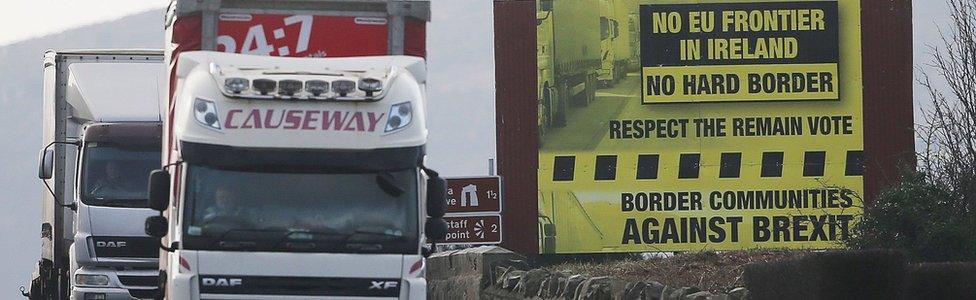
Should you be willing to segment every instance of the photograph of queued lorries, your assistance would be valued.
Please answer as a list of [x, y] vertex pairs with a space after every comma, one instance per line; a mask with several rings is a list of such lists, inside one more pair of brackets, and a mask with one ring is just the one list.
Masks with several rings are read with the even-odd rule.
[[[639, 53], [636, 18], [631, 12], [638, 4], [633, 0], [603, 0], [597, 1], [575, 0], [537, 0], [537, 43], [539, 118], [538, 124], [540, 139], [550, 130], [566, 126], [568, 110], [572, 107], [584, 107], [596, 99], [597, 89], [611, 87], [627, 76], [629, 66], [633, 66]], [[555, 24], [575, 24], [572, 26], [559, 26]]]

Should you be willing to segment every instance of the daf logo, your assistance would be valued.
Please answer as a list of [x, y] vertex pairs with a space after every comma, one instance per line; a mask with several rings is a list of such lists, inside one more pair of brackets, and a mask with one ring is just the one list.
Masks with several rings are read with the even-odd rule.
[[395, 288], [399, 285], [397, 281], [371, 281], [371, 285], [369, 289], [372, 290], [383, 290], [388, 289]]
[[234, 287], [242, 285], [242, 278], [213, 278], [205, 277], [201, 279], [204, 286], [228, 287]]
[[95, 246], [101, 248], [122, 248], [126, 247], [126, 242], [124, 241], [97, 241], [96, 243], [95, 241]]

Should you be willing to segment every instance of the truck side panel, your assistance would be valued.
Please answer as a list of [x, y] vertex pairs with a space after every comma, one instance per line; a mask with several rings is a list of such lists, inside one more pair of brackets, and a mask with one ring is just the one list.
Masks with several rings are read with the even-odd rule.
[[614, 51], [616, 58], [617, 67], [625, 67], [624, 63], [632, 57], [631, 48], [631, 34], [629, 29], [630, 25], [630, 13], [638, 10], [636, 3], [632, 0], [612, 0], [614, 3], [613, 10], [613, 15], [618, 24], [618, 37], [613, 42]]
[[554, 49], [553, 53], [555, 60], [557, 77], [576, 75], [583, 73], [595, 71], [600, 66], [600, 1], [586, 0], [557, 0], [552, 2], [553, 6]]

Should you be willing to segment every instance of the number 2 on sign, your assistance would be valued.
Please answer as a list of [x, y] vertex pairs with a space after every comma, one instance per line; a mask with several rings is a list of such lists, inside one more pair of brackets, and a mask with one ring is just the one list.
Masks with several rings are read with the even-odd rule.
[[[243, 43], [239, 49], [234, 37], [227, 35], [222, 35], [217, 38], [217, 45], [223, 47], [223, 52], [261, 55], [270, 55], [277, 50], [277, 55], [282, 56], [286, 56], [292, 53], [287, 46], [276, 48], [268, 42], [267, 35], [263, 24], [259, 24], [250, 27], [247, 32]], [[313, 16], [309, 15], [293, 15], [284, 19], [284, 23], [285, 27], [299, 23], [299, 33], [294, 53], [300, 53], [308, 50], [313, 22]], [[285, 39], [285, 30], [281, 28], [273, 31], [273, 35], [276, 40]]]

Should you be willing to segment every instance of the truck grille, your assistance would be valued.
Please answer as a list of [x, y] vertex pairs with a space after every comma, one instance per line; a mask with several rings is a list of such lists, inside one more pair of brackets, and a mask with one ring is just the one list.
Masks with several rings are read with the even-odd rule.
[[95, 256], [109, 258], [113, 257], [124, 258], [157, 258], [159, 250], [158, 240], [148, 237], [118, 237], [96, 236], [91, 238], [91, 243], [95, 251]]
[[199, 275], [200, 294], [268, 295], [285, 296], [321, 296], [344, 297], [397, 297], [400, 292], [400, 279], [396, 278], [336, 278], [314, 277], [280, 277], [258, 276], [212, 275]]
[[155, 296], [157, 291], [156, 289], [129, 289], [128, 291], [133, 298], [142, 299], [154, 299]]
[[158, 278], [155, 276], [126, 276], [120, 275], [118, 277], [121, 283], [126, 286], [151, 287], [157, 286]]

